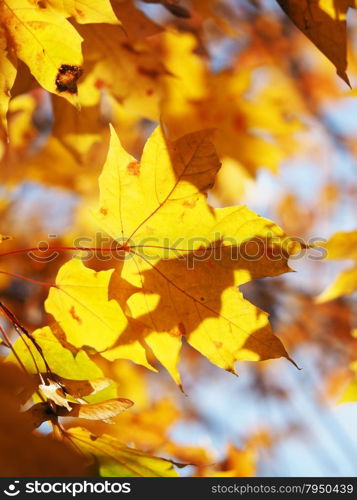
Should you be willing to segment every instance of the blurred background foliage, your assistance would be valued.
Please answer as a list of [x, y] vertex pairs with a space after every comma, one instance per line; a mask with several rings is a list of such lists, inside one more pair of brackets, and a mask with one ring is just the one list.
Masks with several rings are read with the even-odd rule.
[[[273, 0], [188, 0], [163, 6], [161, 2], [112, 1], [114, 10], [125, 29], [105, 24], [80, 24], [70, 19], [83, 38], [84, 72], [78, 83], [79, 108], [41, 88], [24, 64], [20, 62], [7, 117], [8, 131], [2, 126], [0, 148], [0, 234], [11, 234], [13, 239], [2, 243], [2, 252], [35, 246], [41, 241], [70, 246], [77, 236], [92, 236], [96, 228], [89, 215], [98, 197], [97, 179], [103, 165], [109, 142], [109, 123], [113, 124], [125, 148], [139, 158], [145, 141], [159, 121], [172, 139], [201, 128], [215, 128], [215, 144], [223, 165], [208, 199], [215, 206], [243, 204], [280, 224], [289, 235], [304, 238], [328, 239], [337, 231], [356, 231], [357, 60], [356, 55], [357, 11], [348, 12], [349, 77], [352, 90], [336, 75], [335, 68], [292, 23]], [[349, 262], [318, 259], [318, 252], [312, 250], [290, 264], [297, 273], [251, 282], [241, 288], [248, 299], [271, 314], [272, 327], [302, 370], [298, 371], [285, 360], [241, 364], [238, 378], [211, 365], [191, 349], [185, 348], [181, 368], [185, 395], [179, 390], [163, 370], [159, 375], [125, 361], [108, 362], [94, 358], [106, 375], [118, 382], [120, 396], [135, 400], [135, 407], [118, 418], [121, 425], [91, 424], [94, 430], [105, 431], [140, 449], [194, 465], [180, 471], [186, 475], [355, 475], [357, 444], [355, 390], [352, 382], [357, 354], [357, 305], [355, 292], [326, 301], [315, 300]], [[48, 322], [43, 306], [48, 289], [1, 273], [0, 288], [1, 298], [31, 331]], [[15, 254], [2, 258], [0, 269], [50, 283], [69, 255], [61, 255], [50, 266]], [[109, 268], [111, 263], [95, 263], [98, 268]], [[1, 319], [3, 327], [11, 330], [11, 326]]]

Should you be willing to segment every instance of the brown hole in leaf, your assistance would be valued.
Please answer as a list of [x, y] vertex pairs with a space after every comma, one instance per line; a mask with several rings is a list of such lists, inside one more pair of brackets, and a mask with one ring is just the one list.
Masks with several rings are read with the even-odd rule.
[[72, 306], [70, 310], [69, 311], [69, 312], [73, 319], [79, 323], [80, 325], [82, 322], [81, 318], [76, 314], [76, 312], [74, 306]]
[[108, 209], [101, 207], [99, 211], [100, 211], [101, 214], [106, 215], [108, 214]]
[[138, 176], [139, 176], [140, 172], [140, 166], [139, 162], [135, 161], [128, 163], [127, 169], [129, 174], [129, 175]]
[[90, 436], [89, 436], [92, 441], [96, 441], [98, 438], [98, 436], [93, 435], [95, 434], [90, 434]]
[[46, 5], [44, 1], [40, 0], [37, 2], [37, 6], [42, 9], [46, 9]]
[[149, 96], [153, 95], [154, 91], [154, 90], [150, 88], [151, 89], [148, 89], [146, 90], [146, 94]]
[[214, 341], [214, 343], [217, 349], [220, 349], [222, 346], [223, 345], [222, 342], [220, 342]]
[[62, 64], [59, 69], [55, 80], [56, 86], [58, 92], [64, 92], [66, 91], [72, 94], [76, 94], [78, 89], [77, 88], [77, 82], [83, 72], [82, 67], [65, 64]]

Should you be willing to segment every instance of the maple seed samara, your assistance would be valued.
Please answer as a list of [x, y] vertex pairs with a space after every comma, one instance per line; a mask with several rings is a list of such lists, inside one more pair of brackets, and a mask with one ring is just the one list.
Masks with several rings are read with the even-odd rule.
[[83, 69], [80, 67], [66, 64], [62, 64], [59, 68], [56, 78], [55, 82], [56, 84], [56, 88], [58, 92], [63, 92], [67, 91], [72, 94], [77, 94], [77, 82], [80, 77], [83, 73]]

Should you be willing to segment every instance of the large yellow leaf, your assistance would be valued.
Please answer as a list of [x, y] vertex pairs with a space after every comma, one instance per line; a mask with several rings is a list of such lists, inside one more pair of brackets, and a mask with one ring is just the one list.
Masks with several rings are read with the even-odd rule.
[[56, 287], [52, 287], [45, 303], [46, 311], [54, 316], [66, 334], [67, 341], [77, 347], [89, 345], [98, 351], [103, 351], [112, 345], [118, 338], [127, 325], [127, 321], [118, 303], [114, 300], [108, 300], [108, 286], [113, 270], [96, 272], [84, 266], [80, 258], [74, 258], [62, 266], [57, 276]]
[[77, 87], [76, 83], [81, 74], [82, 59], [81, 48], [82, 39], [72, 25], [66, 20], [64, 16], [51, 9], [41, 7], [41, 2], [36, 3], [31, 0], [5, 0], [0, 7], [0, 21], [6, 28], [9, 46], [16, 54], [29, 68], [32, 74], [43, 87], [49, 91], [61, 95], [73, 103], [77, 102]]
[[149, 455], [135, 449], [127, 447], [111, 436], [107, 435], [98, 436], [94, 435], [86, 429], [82, 428], [72, 428], [68, 430], [68, 436], [74, 443], [78, 447], [85, 452], [95, 456], [99, 463], [100, 474], [105, 477], [174, 477], [178, 476], [171, 462], [167, 460]]
[[[137, 288], [127, 300], [132, 317], [147, 325], [149, 330], [144, 339], [178, 384], [180, 379], [177, 369], [182, 336], [216, 365], [233, 372], [236, 360], [260, 360], [288, 355], [281, 343], [271, 332], [267, 315], [245, 300], [236, 287], [250, 280], [266, 276], [275, 276], [289, 270], [287, 263], [289, 243], [281, 229], [243, 206], [214, 209], [208, 205], [203, 191], [213, 185], [219, 162], [210, 139], [210, 132], [204, 131], [188, 135], [172, 143], [166, 139], [159, 127], [148, 140], [140, 164], [125, 151], [113, 131], [107, 160], [100, 178], [100, 206], [95, 215], [102, 228], [110, 234], [127, 253], [120, 276]], [[116, 356], [116, 347], [104, 353], [111, 359]], [[272, 258], [276, 250], [279, 257]], [[253, 256], [258, 251], [258, 259]], [[127, 334], [130, 339], [130, 327]]]
[[348, 8], [356, 8], [356, 0], [277, 0], [281, 7], [296, 25], [325, 55], [335, 66], [338, 74], [345, 82], [349, 84], [348, 76], [346, 72], [347, 66], [347, 45], [346, 22], [346, 16]]

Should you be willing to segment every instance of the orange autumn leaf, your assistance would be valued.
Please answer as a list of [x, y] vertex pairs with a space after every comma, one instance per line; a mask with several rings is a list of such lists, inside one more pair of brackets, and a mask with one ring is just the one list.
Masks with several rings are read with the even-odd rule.
[[321, 0], [317, 2], [309, 0], [277, 0], [281, 7], [296, 25], [330, 60], [335, 65], [338, 75], [348, 84], [350, 84], [346, 71], [347, 69], [347, 27], [346, 18], [348, 8], [356, 8], [355, 0]]

